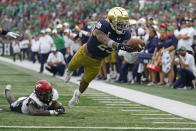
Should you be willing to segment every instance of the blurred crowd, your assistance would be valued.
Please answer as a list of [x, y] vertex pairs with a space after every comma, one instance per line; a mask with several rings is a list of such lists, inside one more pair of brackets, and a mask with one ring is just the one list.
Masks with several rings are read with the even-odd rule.
[[[13, 41], [13, 57], [15, 62], [17, 55], [21, 61], [25, 59], [31, 60], [34, 64], [37, 60], [40, 64], [40, 74], [45, 69], [51, 72], [54, 76], [57, 75], [63, 76], [65, 69], [72, 57], [79, 48], [88, 41], [93, 24], [99, 19], [106, 18], [108, 10], [113, 7], [116, 6], [124, 7], [129, 12], [130, 18], [130, 29], [132, 32], [132, 38], [138, 38], [144, 40], [146, 45], [143, 51], [141, 52], [128, 53], [123, 51], [114, 52], [103, 61], [101, 70], [97, 78], [99, 80], [113, 81], [121, 83], [128, 83], [146, 84], [150, 86], [154, 85], [184, 89], [190, 86], [192, 89], [195, 87], [196, 67], [195, 68], [196, 54], [196, 0], [167, 0], [163, 1], [159, 0], [154, 1], [150, 0], [87, 0], [83, 1], [61, 0], [56, 1], [54, 0], [1, 0], [0, 9], [1, 7], [0, 18], [0, 26], [8, 30], [18, 31], [25, 34], [23, 39]], [[83, 71], [82, 67], [73, 73], [73, 75], [78, 76], [82, 75]]]
[[57, 0], [59, 1], [53, 0], [1, 0], [0, 9], [1, 10], [0, 15], [0, 26], [6, 29], [10, 30], [18, 30], [22, 31], [31, 28], [35, 32], [39, 32], [42, 28], [46, 28], [48, 27], [52, 28], [56, 26], [56, 24], [61, 23], [68, 22], [71, 28], [74, 27], [76, 22], [81, 19], [87, 22], [95, 21], [100, 18], [105, 18], [108, 10], [113, 7], [118, 6], [125, 8], [129, 13], [131, 18], [136, 19], [152, 17], [161, 22], [170, 22], [176, 19], [180, 19], [184, 15], [188, 13], [189, 17], [194, 17], [195, 12], [196, 0], [165, 0], [163, 1], [159, 0], [153, 1], [155, 0], [73, 0]]

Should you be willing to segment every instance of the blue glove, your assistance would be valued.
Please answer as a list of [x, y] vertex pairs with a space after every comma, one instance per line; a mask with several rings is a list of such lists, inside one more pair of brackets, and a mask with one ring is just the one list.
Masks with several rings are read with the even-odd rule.
[[60, 106], [59, 108], [54, 111], [58, 112], [58, 114], [65, 114], [65, 110], [63, 106]]

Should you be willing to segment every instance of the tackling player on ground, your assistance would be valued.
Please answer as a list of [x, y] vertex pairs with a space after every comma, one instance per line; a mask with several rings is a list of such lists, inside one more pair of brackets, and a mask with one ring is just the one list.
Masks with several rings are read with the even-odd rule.
[[124, 8], [118, 7], [113, 7], [108, 13], [107, 19], [102, 19], [98, 20], [87, 43], [82, 46], [77, 52], [74, 56], [69, 64], [68, 68], [66, 72], [65, 82], [67, 82], [70, 80], [73, 71], [82, 66], [84, 66], [84, 72], [82, 80], [81, 79], [79, 90], [78, 89], [74, 91], [74, 94], [72, 98], [68, 103], [68, 107], [71, 108], [77, 103], [81, 94], [85, 91], [89, 84], [97, 75], [101, 67], [102, 60], [109, 55], [115, 50], [124, 50], [130, 52], [137, 51], [137, 50], [123, 43], [130, 39], [131, 35], [130, 31], [128, 30], [129, 28], [129, 17], [127, 12]]
[[21, 97], [17, 100], [15, 100], [15, 99], [11, 92], [11, 86], [9, 85], [6, 86], [5, 92], [5, 96], [10, 106], [11, 111], [17, 112], [25, 114], [36, 115], [43, 115], [41, 116], [50, 115], [55, 115], [64, 114], [65, 112], [65, 110], [63, 106], [57, 101], [58, 97], [58, 93], [56, 89], [52, 88], [49, 82], [45, 80], [39, 80], [35, 85], [35, 89], [33, 93], [32, 93], [27, 97]]

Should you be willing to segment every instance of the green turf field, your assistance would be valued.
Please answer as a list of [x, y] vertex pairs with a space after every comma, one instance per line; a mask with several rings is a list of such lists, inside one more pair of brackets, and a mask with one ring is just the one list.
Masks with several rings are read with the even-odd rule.
[[[45, 75], [16, 66], [9, 64], [0, 61], [0, 108], [2, 109], [0, 112], [0, 130], [25, 130], [23, 131], [30, 130], [76, 130], [83, 131], [90, 130], [88, 131], [103, 130], [112, 130], [114, 129], [104, 127], [132, 127], [145, 128], [141, 130], [147, 130], [147, 127], [154, 128], [162, 128], [166, 131], [166, 128], [196, 128], [196, 122], [191, 120], [186, 119], [155, 109], [145, 106], [126, 100], [103, 93], [92, 89], [88, 89], [85, 93], [80, 99], [80, 103], [71, 110], [67, 110], [67, 104], [68, 100], [72, 97], [73, 92], [78, 86], [72, 83], [65, 84], [63, 80], [50, 76]], [[52, 86], [57, 89], [60, 95], [59, 101], [63, 104], [67, 112], [68, 113], [60, 116], [33, 116], [25, 115], [13, 112], [10, 112], [8, 104], [4, 97], [4, 88], [6, 84], [10, 84], [13, 86], [12, 91], [16, 98], [23, 96], [29, 95], [33, 91], [35, 82], [41, 79], [45, 79], [51, 82]], [[71, 127], [64, 129], [52, 129], [48, 126], [56, 126]], [[20, 126], [16, 129], [1, 128], [2, 126]], [[36, 126], [48, 127], [48, 129], [37, 129], [38, 127]], [[97, 129], [87, 127], [102, 127], [104, 128]], [[156, 92], [156, 88], [150, 88], [150, 90]], [[21, 129], [25, 126], [29, 127], [29, 129]], [[142, 87], [142, 91], [145, 90], [146, 87]], [[30, 128], [30, 126], [34, 126], [36, 129]], [[83, 127], [82, 129], [73, 127]]]

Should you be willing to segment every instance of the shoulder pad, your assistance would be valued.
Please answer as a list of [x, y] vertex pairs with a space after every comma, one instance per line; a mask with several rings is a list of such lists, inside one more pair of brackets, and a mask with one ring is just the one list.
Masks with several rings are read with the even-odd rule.
[[45, 104], [44, 103], [40, 101], [38, 97], [36, 95], [34, 91], [29, 97], [30, 99], [40, 107], [41, 107]]
[[95, 29], [101, 30], [103, 32], [107, 34], [108, 32], [109, 26], [110, 26], [108, 22], [106, 20], [102, 19], [100, 20], [98, 20], [95, 25]]
[[53, 96], [52, 101], [56, 101], [59, 97], [58, 91], [57, 90], [53, 88]]

